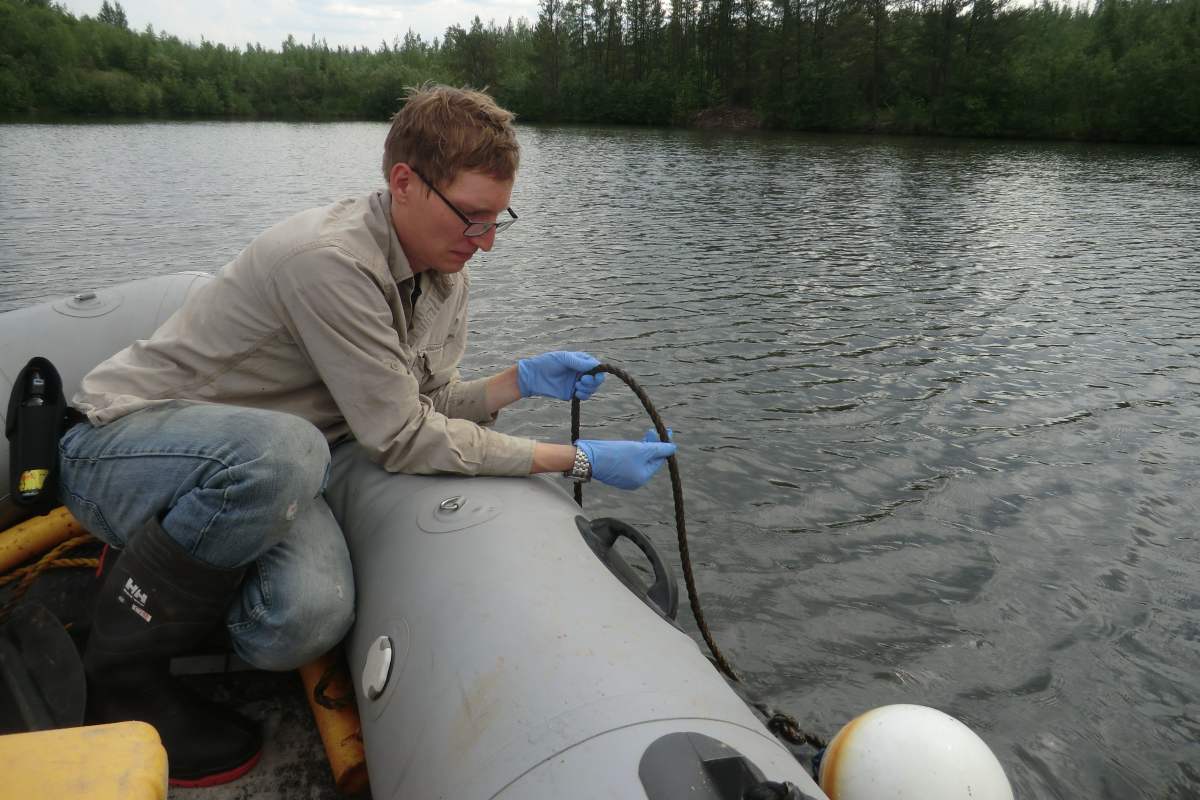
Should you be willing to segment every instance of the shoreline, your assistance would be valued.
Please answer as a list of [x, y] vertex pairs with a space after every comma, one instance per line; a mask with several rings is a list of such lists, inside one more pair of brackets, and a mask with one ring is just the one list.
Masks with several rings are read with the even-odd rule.
[[[1200, 141], [1102, 138], [1098, 137], [1051, 137], [1013, 132], [1001, 134], [915, 130], [898, 130], [885, 125], [832, 128], [827, 126], [785, 127], [771, 125], [750, 108], [715, 107], [695, 113], [688, 124], [663, 125], [557, 119], [518, 119], [517, 125], [645, 129], [707, 132], [857, 136], [903, 139], [971, 140], [1005, 142], [1138, 146], [1158, 148], [1184, 148], [1200, 150]], [[287, 123], [300, 124], [369, 123], [386, 124], [387, 120], [355, 116], [234, 116], [230, 115], [190, 116], [71, 114], [54, 111], [32, 111], [28, 112], [0, 112], [0, 125], [111, 125], [215, 123]]]

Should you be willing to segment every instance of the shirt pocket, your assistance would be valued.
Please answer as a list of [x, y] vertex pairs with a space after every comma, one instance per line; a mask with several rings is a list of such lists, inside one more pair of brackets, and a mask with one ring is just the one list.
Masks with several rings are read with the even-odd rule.
[[447, 364], [446, 349], [445, 344], [430, 344], [418, 349], [414, 367], [422, 388], [435, 388], [445, 383], [448, 378], [445, 373], [453, 366]]

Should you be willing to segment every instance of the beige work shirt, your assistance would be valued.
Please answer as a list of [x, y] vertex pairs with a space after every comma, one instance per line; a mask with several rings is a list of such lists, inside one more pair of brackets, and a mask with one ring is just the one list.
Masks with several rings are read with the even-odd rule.
[[421, 276], [422, 292], [414, 307], [410, 300], [415, 278], [391, 223], [387, 190], [302, 212], [264, 232], [211, 280], [192, 290], [183, 306], [150, 337], [121, 351], [89, 372], [72, 402], [94, 425], [103, 425], [142, 408], [179, 399], [270, 409], [294, 414], [312, 422], [331, 443], [353, 435], [384, 468], [394, 472], [523, 475], [531, 470], [534, 442], [481, 427], [494, 420], [485, 407], [485, 379], [460, 381], [458, 366], [467, 342], [468, 271], [450, 275], [427, 272]]

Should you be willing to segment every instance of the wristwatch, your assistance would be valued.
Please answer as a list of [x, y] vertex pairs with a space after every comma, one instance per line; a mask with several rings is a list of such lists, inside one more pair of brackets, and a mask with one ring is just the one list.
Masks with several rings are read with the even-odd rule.
[[592, 465], [586, 454], [582, 448], [576, 447], [573, 464], [571, 469], [562, 473], [564, 477], [569, 478], [578, 483], [582, 483], [590, 481], [592, 476]]

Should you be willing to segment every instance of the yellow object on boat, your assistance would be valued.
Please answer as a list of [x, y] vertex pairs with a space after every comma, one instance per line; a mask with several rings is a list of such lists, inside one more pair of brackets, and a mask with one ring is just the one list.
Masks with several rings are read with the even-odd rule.
[[0, 800], [28, 800], [32, 798], [87, 798], [91, 800], [165, 800], [167, 793], [168, 767], [167, 756], [156, 730], [144, 722], [123, 722], [112, 724], [61, 729], [0, 736]]
[[70, 538], [87, 534], [86, 530], [70, 513], [65, 507], [60, 507], [43, 516], [35, 517], [18, 524], [0, 534], [0, 574], [6, 573], [15, 567], [46, 552]]
[[[349, 676], [340, 649], [335, 649], [316, 660], [301, 667], [299, 671], [311, 709], [329, 761], [335, 784], [341, 793], [349, 795], [359, 794], [368, 788], [368, 779], [361, 725]], [[330, 708], [317, 702], [314, 688], [326, 677], [327, 686], [321, 688], [326, 696], [341, 699], [337, 708]]]

